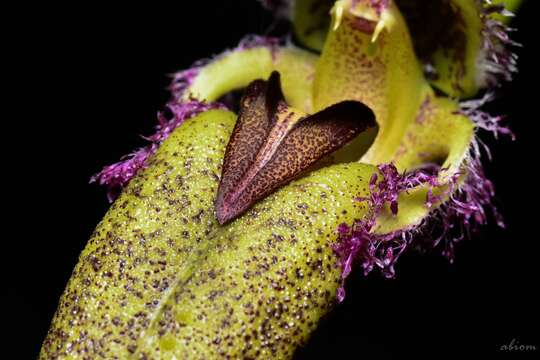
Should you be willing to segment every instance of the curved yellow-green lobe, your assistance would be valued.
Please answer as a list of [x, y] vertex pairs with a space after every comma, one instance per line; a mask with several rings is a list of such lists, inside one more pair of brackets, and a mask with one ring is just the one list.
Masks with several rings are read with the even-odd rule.
[[318, 63], [313, 90], [313, 100], [315, 111], [344, 100], [355, 100], [365, 103], [373, 110], [380, 128], [378, 136], [370, 150], [363, 156], [362, 161], [374, 164], [389, 162], [393, 157], [408, 125], [414, 119], [419, 108], [424, 94], [431, 90], [424, 79], [420, 66], [416, 59], [406, 25], [397, 8], [392, 3], [380, 16], [364, 2], [359, 2], [354, 8], [351, 1], [338, 1], [332, 10], [333, 18], [332, 28]]
[[307, 113], [312, 112], [311, 93], [312, 84], [317, 56], [308, 52], [292, 46], [278, 47], [258, 46], [252, 48], [230, 51], [218, 57], [200, 70], [185, 93], [185, 98], [193, 97], [202, 101], [214, 101], [231, 91], [244, 88], [255, 79], [267, 79], [272, 71], [279, 71], [281, 78], [283, 91], [288, 104]]
[[[461, 170], [469, 155], [471, 144], [474, 138], [474, 125], [467, 117], [460, 115], [458, 105], [447, 98], [437, 97], [432, 93], [425, 97], [417, 116], [409, 126], [392, 160], [398, 169], [402, 171], [418, 168], [423, 165], [433, 163], [441, 166], [442, 170], [438, 180], [441, 185], [433, 190], [434, 195], [441, 195], [441, 201], [447, 198], [448, 185], [451, 178]], [[399, 211], [397, 215], [393, 215], [390, 211], [385, 211], [378, 216], [374, 232], [383, 234], [402, 229], [407, 229], [419, 224], [428, 216], [430, 209], [426, 205], [427, 186], [422, 186], [401, 194], [399, 198]], [[432, 204], [436, 207], [440, 204]]]
[[456, 173], [467, 156], [474, 136], [474, 125], [467, 117], [460, 114], [459, 104], [445, 97], [438, 97], [432, 92], [426, 95], [414, 120], [408, 127], [392, 160], [396, 167], [402, 171], [417, 168], [426, 164], [438, 164], [444, 169], [444, 178]]
[[188, 263], [207, 243], [207, 235], [219, 226], [212, 210], [219, 180], [220, 170], [226, 144], [235, 122], [235, 114], [221, 110], [213, 110], [188, 120], [165, 141], [148, 163], [148, 167], [136, 175], [112, 206], [96, 229], [81, 255], [62, 297], [40, 354], [40, 359], [85, 359], [90, 358], [125, 359], [134, 349], [142, 330], [147, 327], [162, 302], [176, 286], [179, 277]]
[[363, 216], [366, 210], [365, 203], [353, 200], [357, 196], [366, 196], [369, 190], [367, 184], [375, 169], [368, 165], [353, 163], [336, 165], [319, 170], [282, 188], [262, 201], [237, 220], [211, 234], [212, 248], [193, 265], [192, 271], [171, 295], [140, 341], [137, 356], [166, 359], [195, 359], [236, 358], [289, 359], [299, 345], [303, 344], [320, 319], [332, 307], [340, 280], [341, 269], [336, 264], [336, 258], [331, 246], [335, 242], [337, 226], [343, 222], [350, 223]]

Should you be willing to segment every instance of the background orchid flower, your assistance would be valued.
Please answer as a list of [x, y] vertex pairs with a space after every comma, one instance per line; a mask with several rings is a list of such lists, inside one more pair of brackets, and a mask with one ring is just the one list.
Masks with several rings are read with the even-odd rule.
[[[117, 198], [87, 245], [67, 287], [42, 350], [41, 358], [71, 358], [101, 356], [107, 358], [220, 358], [224, 357], [289, 358], [306, 340], [335, 302], [345, 298], [344, 280], [357, 264], [367, 273], [377, 268], [390, 277], [394, 275], [394, 263], [405, 250], [413, 246], [434, 247], [440, 244], [447, 255], [452, 256], [453, 244], [491, 215], [503, 225], [491, 201], [494, 186], [484, 176], [480, 161], [482, 143], [476, 138], [479, 130], [512, 135], [499, 119], [479, 110], [489, 95], [477, 100], [459, 101], [497, 83], [501, 74], [506, 80], [515, 69], [515, 58], [503, 48], [511, 41], [492, 32], [504, 26], [492, 17], [491, 4], [473, 1], [442, 1], [438, 9], [461, 36], [443, 48], [431, 47], [416, 19], [427, 17], [416, 1], [340, 0], [313, 10], [314, 1], [298, 1], [279, 13], [292, 15], [298, 39], [317, 54], [279, 39], [252, 37], [242, 41], [238, 47], [175, 75], [171, 86], [172, 98], [165, 112], [158, 114], [157, 133], [148, 137], [150, 144], [91, 178], [110, 187], [109, 198]], [[268, 108], [271, 97], [263, 91], [276, 75], [280, 74], [283, 112], [305, 119], [321, 119], [340, 104], [356, 104], [357, 109], [344, 111], [366, 121], [347, 144], [315, 164], [304, 164], [293, 182], [274, 184], [266, 191], [258, 190], [233, 217], [218, 218], [215, 209], [219, 186], [230, 192], [237, 183], [223, 185], [229, 158], [233, 174], [240, 162], [235, 150], [250, 138], [237, 129], [243, 118], [235, 113], [248, 114], [251, 105], [257, 121]], [[268, 132], [251, 139], [261, 141], [260, 149], [279, 145]], [[288, 153], [298, 158], [307, 142], [293, 142]], [[250, 86], [251, 91], [240, 102], [234, 91]], [[281, 161], [275, 166], [282, 173], [289, 163]], [[306, 127], [304, 140], [315, 131]], [[371, 113], [379, 129], [370, 124]], [[329, 121], [338, 121], [332, 111]]]

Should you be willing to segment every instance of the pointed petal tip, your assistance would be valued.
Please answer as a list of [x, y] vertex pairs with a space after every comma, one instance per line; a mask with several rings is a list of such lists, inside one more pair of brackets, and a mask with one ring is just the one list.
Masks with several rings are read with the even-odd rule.
[[225, 215], [225, 213], [222, 208], [217, 208], [216, 211], [216, 217], [219, 224], [220, 225], [225, 225], [230, 219], [229, 217]]
[[215, 207], [216, 218], [219, 224], [220, 225], [224, 225], [237, 217], [244, 212], [242, 210], [236, 209], [231, 205], [224, 202], [216, 202]]

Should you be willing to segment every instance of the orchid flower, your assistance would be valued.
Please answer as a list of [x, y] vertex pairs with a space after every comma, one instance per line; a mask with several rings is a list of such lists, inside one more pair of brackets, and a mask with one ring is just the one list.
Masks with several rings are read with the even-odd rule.
[[[452, 259], [455, 244], [491, 220], [505, 226], [493, 203], [494, 187], [482, 170], [481, 158], [490, 154], [481, 141], [482, 132], [513, 137], [500, 116], [490, 116], [481, 107], [493, 98], [493, 90], [512, 77], [517, 65], [505, 18], [512, 14], [503, 5], [485, 0], [300, 0], [263, 2], [279, 16], [290, 20], [296, 44], [289, 39], [249, 36], [235, 48], [173, 75], [170, 101], [159, 115], [155, 134], [147, 137], [149, 145], [106, 167], [90, 180], [108, 186], [111, 206], [82, 253], [64, 293], [41, 352], [40, 359], [89, 358], [178, 359], [205, 358], [291, 358], [335, 304], [344, 300], [347, 275], [358, 269], [366, 275], [375, 270], [393, 278], [395, 264], [402, 253], [413, 248], [436, 248]], [[519, 2], [507, 2], [514, 10]]]

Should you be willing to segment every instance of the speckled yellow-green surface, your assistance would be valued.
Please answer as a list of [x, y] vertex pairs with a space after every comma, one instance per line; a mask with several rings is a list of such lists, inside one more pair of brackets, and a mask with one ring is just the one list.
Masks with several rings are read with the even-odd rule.
[[141, 331], [147, 327], [166, 294], [176, 285], [177, 279], [194, 253], [205, 244], [207, 235], [218, 226], [211, 210], [219, 178], [221, 162], [229, 134], [235, 122], [234, 114], [222, 111], [211, 111], [188, 121], [165, 142], [151, 159], [148, 168], [138, 174], [115, 202], [95, 231], [83, 252], [62, 297], [41, 353], [41, 358], [124, 358], [134, 350]]
[[86, 246], [63, 295], [40, 354], [40, 359], [139, 359], [290, 358], [298, 345], [304, 343], [320, 318], [333, 304], [341, 272], [331, 246], [336, 238], [335, 230], [340, 222], [350, 223], [365, 212], [365, 204], [353, 199], [368, 192], [366, 184], [374, 170], [372, 166], [355, 163], [334, 165], [315, 171], [284, 187], [259, 203], [237, 220], [225, 226], [219, 226], [214, 215], [214, 202], [225, 148], [236, 119], [233, 113], [222, 110], [211, 110], [187, 121], [163, 143], [144, 171], [138, 174], [111, 207]]

